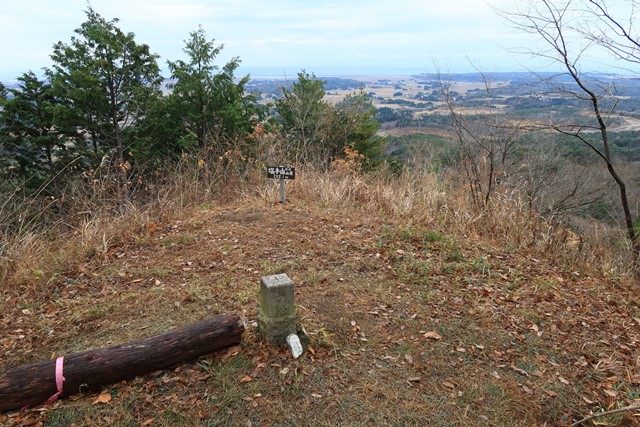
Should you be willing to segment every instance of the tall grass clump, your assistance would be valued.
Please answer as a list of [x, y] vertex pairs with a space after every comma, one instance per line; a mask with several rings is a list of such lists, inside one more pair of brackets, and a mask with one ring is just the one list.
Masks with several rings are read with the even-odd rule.
[[[107, 258], [112, 247], [129, 242], [152, 227], [191, 215], [196, 208], [232, 203], [257, 204], [277, 201], [277, 187], [263, 175], [268, 159], [249, 160], [229, 153], [225, 156], [184, 155], [178, 162], [132, 181], [128, 198], [124, 201], [115, 199], [115, 179], [107, 173], [69, 182], [56, 197], [36, 193], [27, 196], [21, 189], [5, 189], [0, 207], [0, 276], [3, 292], [20, 292], [33, 287], [44, 291], [61, 274], [88, 259]], [[545, 218], [531, 211], [515, 192], [496, 194], [491, 203], [479, 209], [453, 181], [432, 172], [403, 171], [400, 175], [383, 169], [372, 172], [348, 171], [325, 171], [306, 165], [298, 165], [296, 180], [288, 182], [289, 200], [295, 205], [342, 212], [355, 218], [364, 216], [384, 222], [394, 222], [431, 229], [437, 229], [470, 243], [483, 242], [566, 265], [571, 268], [595, 269], [623, 276], [630, 271], [624, 260], [629, 249], [623, 245], [613, 246], [611, 241], [625, 241], [614, 229], [600, 224], [592, 228], [593, 232], [578, 234], [552, 218]]]

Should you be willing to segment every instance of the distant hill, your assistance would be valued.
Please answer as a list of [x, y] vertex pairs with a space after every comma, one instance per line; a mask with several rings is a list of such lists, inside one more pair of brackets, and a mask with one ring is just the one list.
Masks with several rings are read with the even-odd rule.
[[[290, 88], [295, 81], [295, 79], [256, 78], [251, 80], [246, 87], [249, 92], [257, 92], [272, 97], [279, 97], [282, 92], [282, 88]], [[356, 90], [364, 87], [364, 82], [348, 78], [332, 77], [321, 77], [325, 84], [325, 90], [329, 91], [334, 90]]]

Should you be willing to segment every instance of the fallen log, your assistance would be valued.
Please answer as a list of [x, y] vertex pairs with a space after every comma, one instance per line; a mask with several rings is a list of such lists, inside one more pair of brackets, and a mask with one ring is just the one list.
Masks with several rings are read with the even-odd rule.
[[180, 363], [239, 343], [245, 327], [237, 314], [226, 314], [152, 337], [119, 345], [74, 354], [53, 360], [19, 367], [9, 371], [0, 376], [0, 413], [20, 409], [49, 401], [54, 401], [59, 397], [75, 394], [83, 390], [91, 389], [170, 367]]

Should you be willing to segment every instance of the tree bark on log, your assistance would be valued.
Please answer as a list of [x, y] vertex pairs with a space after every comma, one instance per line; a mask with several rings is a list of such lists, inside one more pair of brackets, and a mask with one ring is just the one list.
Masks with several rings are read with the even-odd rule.
[[[103, 348], [65, 356], [63, 366], [63, 375], [64, 379], [62, 396], [72, 395], [81, 391], [117, 382], [140, 375], [171, 367], [177, 364], [239, 343], [245, 327], [237, 314], [226, 314], [149, 338], [111, 347]], [[22, 366], [7, 372], [0, 376], [0, 413], [40, 404], [46, 401], [57, 392], [55, 360]]]

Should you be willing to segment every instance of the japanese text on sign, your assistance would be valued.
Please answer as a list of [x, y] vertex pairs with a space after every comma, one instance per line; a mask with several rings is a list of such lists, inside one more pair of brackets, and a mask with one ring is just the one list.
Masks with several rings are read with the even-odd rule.
[[286, 179], [295, 179], [295, 167], [277, 166], [268, 166], [267, 169], [267, 178]]

